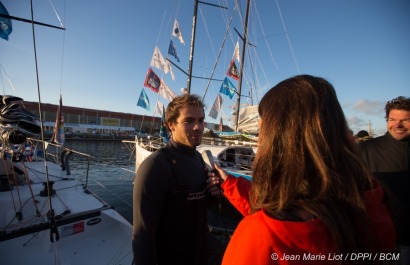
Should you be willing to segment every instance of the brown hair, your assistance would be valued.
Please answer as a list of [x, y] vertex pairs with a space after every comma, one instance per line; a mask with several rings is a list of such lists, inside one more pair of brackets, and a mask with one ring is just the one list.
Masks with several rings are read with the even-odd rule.
[[334, 239], [337, 250], [343, 252], [362, 251], [371, 251], [371, 241], [372, 234], [371, 227], [362, 198], [363, 193], [371, 184], [370, 176], [360, 162], [360, 158], [353, 143], [349, 139], [347, 122], [332, 85], [322, 78], [306, 75], [300, 75], [281, 82], [267, 92], [260, 102], [258, 111], [261, 119], [261, 124], [259, 132], [259, 142], [253, 170], [253, 181], [250, 197], [251, 208], [253, 212], [262, 209], [272, 216], [280, 219], [284, 216], [300, 211], [306, 212], [313, 216], [320, 218], [328, 228]]
[[185, 107], [188, 106], [200, 107], [205, 108], [205, 106], [201, 99], [198, 95], [192, 94], [183, 94], [185, 95], [178, 96], [173, 99], [168, 105], [166, 109], [165, 120], [166, 126], [168, 131], [169, 131], [168, 124], [170, 122], [176, 122], [180, 114], [180, 109]]
[[410, 98], [402, 96], [398, 96], [400, 97], [395, 98], [390, 101], [387, 102], [385, 106], [385, 110], [386, 116], [385, 115], [386, 121], [389, 117], [389, 114], [392, 109], [399, 110], [403, 110], [410, 111]]

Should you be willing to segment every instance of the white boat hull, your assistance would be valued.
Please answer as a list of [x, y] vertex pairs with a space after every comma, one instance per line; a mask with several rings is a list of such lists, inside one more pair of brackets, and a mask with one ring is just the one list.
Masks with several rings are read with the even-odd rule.
[[[48, 162], [47, 166], [49, 174], [49, 180], [54, 181], [53, 189], [55, 193], [49, 197], [40, 195], [45, 189], [44, 183], [45, 179], [44, 162], [12, 163], [7, 159], [8, 166], [7, 170], [10, 174], [12, 168], [18, 168], [17, 172], [27, 172], [31, 185], [24, 181], [10, 190], [0, 192], [0, 204], [1, 210], [0, 217], [0, 251], [1, 263], [7, 265], [40, 264], [132, 264], [133, 257], [131, 244], [132, 226], [127, 220], [92, 193], [87, 190], [75, 177], [66, 175], [57, 164]], [[56, 229], [54, 235], [58, 235], [59, 239], [51, 241], [50, 221], [48, 217], [50, 206], [54, 209]], [[25, 179], [24, 174], [15, 178], [9, 174], [9, 179]], [[22, 214], [22, 218], [19, 222], [16, 217], [16, 212]]]

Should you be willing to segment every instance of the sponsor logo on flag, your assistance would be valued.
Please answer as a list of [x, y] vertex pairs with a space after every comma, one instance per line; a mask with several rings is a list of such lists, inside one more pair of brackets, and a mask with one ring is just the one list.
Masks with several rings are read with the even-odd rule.
[[174, 25], [172, 33], [172, 37], [173, 36], [179, 39], [182, 44], [185, 44], [183, 39], [181, 31], [177, 20], [175, 18]]
[[226, 74], [231, 77], [235, 79], [235, 80], [239, 80], [239, 72], [233, 59], [232, 58], [230, 65]]
[[144, 86], [151, 89], [152, 90], [156, 93], [158, 93], [161, 84], [161, 80], [160, 79], [150, 67], [149, 69], [144, 82]]
[[225, 77], [225, 78], [222, 84], [219, 92], [223, 94], [228, 95], [231, 100], [236, 92], [237, 94], [236, 89], [233, 84], [232, 84], [228, 78], [229, 77]]

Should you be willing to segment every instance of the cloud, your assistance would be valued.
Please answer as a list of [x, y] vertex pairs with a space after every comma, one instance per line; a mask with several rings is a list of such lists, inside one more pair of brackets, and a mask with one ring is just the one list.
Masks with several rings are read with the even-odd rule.
[[354, 128], [359, 128], [366, 127], [368, 125], [368, 121], [366, 120], [364, 120], [356, 116], [355, 117], [351, 117], [347, 118], [347, 121], [349, 125], [349, 127]]
[[373, 101], [362, 99], [353, 103], [344, 103], [343, 107], [349, 127], [355, 132], [362, 130], [366, 130], [370, 129], [373, 135], [382, 135], [385, 131], [385, 121], [384, 119], [385, 113], [384, 109], [386, 102], [382, 101]]
[[367, 115], [369, 116], [384, 117], [384, 109], [386, 102], [378, 101], [372, 101], [364, 99], [363, 99], [353, 103], [346, 103], [345, 107], [352, 110], [352, 111]]

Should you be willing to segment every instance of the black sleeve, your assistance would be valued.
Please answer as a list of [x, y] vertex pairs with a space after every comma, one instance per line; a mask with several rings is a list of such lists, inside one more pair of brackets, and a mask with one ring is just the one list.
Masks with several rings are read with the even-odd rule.
[[134, 182], [133, 195], [133, 225], [132, 244], [135, 264], [156, 264], [155, 237], [157, 227], [159, 222], [161, 210], [167, 193], [171, 184], [172, 170], [170, 165], [162, 152], [157, 152], [147, 157], [138, 168]]

